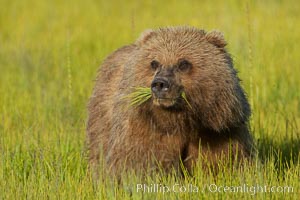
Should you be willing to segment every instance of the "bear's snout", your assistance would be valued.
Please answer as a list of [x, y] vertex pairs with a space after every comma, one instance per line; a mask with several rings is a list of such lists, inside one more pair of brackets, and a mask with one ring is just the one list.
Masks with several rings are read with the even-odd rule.
[[180, 102], [180, 95], [182, 90], [180, 86], [176, 84], [174, 78], [158, 76], [159, 77], [155, 77], [151, 84], [151, 89], [153, 97], [153, 101], [154, 105], [161, 106], [165, 108], [168, 108], [173, 106], [178, 103], [179, 100]]
[[159, 97], [160, 95], [161, 97], [162, 93], [168, 92], [169, 88], [170, 90], [170, 85], [169, 81], [165, 78], [155, 78], [152, 83], [151, 85], [151, 89], [154, 94], [155, 92], [155, 95]]

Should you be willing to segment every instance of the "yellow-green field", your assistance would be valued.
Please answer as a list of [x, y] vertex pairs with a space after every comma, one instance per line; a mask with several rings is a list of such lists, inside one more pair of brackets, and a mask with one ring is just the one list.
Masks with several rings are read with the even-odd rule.
[[[232, 1], [160, 1], [156, 0], [134, 1], [99, 0], [71, 1], [22, 0], [16, 1], [0, 0], [0, 199], [299, 199], [300, 193], [300, 73], [300, 5], [298, 1]], [[247, 167], [243, 172], [224, 170], [216, 177], [198, 171], [194, 179], [176, 180], [170, 177], [154, 180], [149, 177], [143, 183], [167, 186], [191, 184], [199, 188], [199, 192], [145, 192], [137, 191], [135, 179], [126, 179], [133, 188], [119, 187], [106, 181], [94, 185], [88, 174], [85, 147], [85, 139], [86, 105], [92, 90], [98, 66], [107, 55], [120, 46], [133, 42], [144, 29], [175, 25], [190, 25], [208, 30], [217, 29], [223, 31], [228, 42], [227, 48], [232, 55], [253, 110], [250, 124], [257, 146], [262, 165]], [[247, 186], [249, 191], [215, 191], [214, 185], [226, 187]], [[254, 191], [256, 185], [269, 188], [276, 186], [278, 191], [270, 192]], [[288, 185], [293, 191], [283, 190]]]

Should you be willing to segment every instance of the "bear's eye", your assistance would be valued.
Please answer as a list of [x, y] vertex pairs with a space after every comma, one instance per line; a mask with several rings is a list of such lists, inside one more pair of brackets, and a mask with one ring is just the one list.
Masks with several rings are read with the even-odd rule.
[[185, 60], [180, 60], [178, 66], [179, 71], [184, 72], [188, 71], [190, 69], [192, 65], [189, 61]]
[[159, 66], [159, 62], [155, 60], [154, 59], [151, 63], [151, 69], [155, 70], [153, 71], [157, 70], [157, 69]]

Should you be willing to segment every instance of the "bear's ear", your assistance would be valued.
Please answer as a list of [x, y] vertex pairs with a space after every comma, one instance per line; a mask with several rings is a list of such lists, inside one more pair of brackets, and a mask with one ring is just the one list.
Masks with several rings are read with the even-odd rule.
[[155, 31], [151, 29], [148, 29], [144, 31], [136, 41], [137, 46], [138, 45], [141, 45], [145, 43], [152, 37], [157, 34], [156, 33]]
[[215, 31], [213, 31], [206, 33], [205, 37], [208, 42], [216, 46], [217, 47], [222, 48], [226, 46], [227, 44], [224, 38], [223, 32], [222, 34], [220, 31], [213, 30]]

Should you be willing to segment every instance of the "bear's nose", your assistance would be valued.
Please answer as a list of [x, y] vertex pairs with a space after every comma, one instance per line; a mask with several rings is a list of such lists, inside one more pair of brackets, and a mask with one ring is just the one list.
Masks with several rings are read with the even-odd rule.
[[151, 89], [154, 93], [165, 92], [169, 90], [170, 85], [168, 81], [168, 80], [161, 78], [157, 78], [155, 79], [154, 79], [151, 85]]

